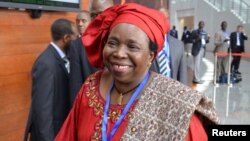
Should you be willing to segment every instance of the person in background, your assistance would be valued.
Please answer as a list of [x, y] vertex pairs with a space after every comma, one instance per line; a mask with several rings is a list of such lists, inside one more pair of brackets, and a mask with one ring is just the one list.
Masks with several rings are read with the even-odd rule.
[[90, 10], [90, 15], [93, 21], [93, 19], [94, 19], [105, 10], [110, 7], [114, 5], [114, 4], [113, 0], [90, 0], [90, 6], [89, 4]]
[[[230, 44], [230, 32], [229, 34], [226, 30], [228, 25], [226, 21], [222, 21], [221, 26], [221, 30], [215, 33], [214, 40], [215, 47], [214, 52], [215, 53], [219, 52], [224, 53], [228, 53], [228, 51]], [[218, 56], [217, 60], [216, 77], [216, 81], [219, 82], [219, 77], [223, 74], [229, 73], [228, 72], [228, 56]]]
[[71, 65], [70, 66], [71, 71], [70, 76], [70, 100], [72, 106], [75, 99], [75, 98], [87, 76], [93, 73], [98, 69], [92, 66], [91, 66], [87, 58], [85, 49], [84, 49], [81, 37], [85, 31], [85, 30], [91, 21], [91, 19], [90, 15], [88, 11], [80, 11], [76, 17], [76, 23], [79, 34], [77, 38], [77, 39], [72, 42], [72, 45], [69, 51], [69, 56]]
[[206, 45], [209, 41], [209, 37], [210, 38], [207, 33], [204, 29], [205, 24], [204, 21], [200, 21], [198, 25], [198, 29], [194, 30], [191, 35], [192, 35], [192, 40], [193, 44], [192, 49], [192, 53], [194, 60], [194, 72], [193, 83], [198, 84], [202, 84], [203, 82], [200, 77], [200, 65], [205, 51]]
[[87, 27], [91, 21], [90, 13], [88, 11], [84, 10], [83, 10], [77, 14], [76, 19], [76, 23], [79, 34], [79, 37], [81, 37], [85, 31]]
[[72, 71], [70, 75], [70, 97], [71, 105], [72, 105], [75, 99], [75, 98], [88, 75], [92, 74], [100, 68], [93, 67], [93, 66], [89, 64], [88, 58], [87, 58], [85, 49], [83, 45], [81, 37], [91, 20], [95, 18], [106, 9], [114, 5], [112, 0], [91, 0], [90, 3], [90, 14], [86, 11], [81, 12], [77, 17], [76, 22], [78, 26], [78, 30], [80, 34], [79, 38], [78, 38], [73, 42], [72, 47], [70, 51], [70, 57], [72, 65], [71, 64], [71, 69]]
[[[184, 52], [184, 48], [183, 43], [172, 36], [170, 34], [166, 33], [165, 36], [165, 41], [163, 46], [163, 50], [158, 54], [157, 58], [153, 63], [151, 69], [152, 70], [159, 73], [179, 81], [184, 84], [187, 85], [188, 85], [187, 72], [187, 65], [185, 59]], [[161, 12], [165, 15], [166, 19], [168, 19], [169, 15], [167, 9], [163, 7], [162, 7], [158, 10]]]
[[198, 92], [184, 85], [179, 82], [149, 70], [151, 63], [163, 47], [165, 36], [169, 29], [169, 23], [161, 12], [133, 3], [114, 6], [106, 10], [91, 22], [84, 34], [83, 39], [84, 46], [91, 64], [97, 67], [102, 67], [106, 66], [107, 69], [103, 69], [88, 77], [81, 89], [78, 95], [69, 115], [55, 140], [56, 141], [87, 141], [91, 140], [114, 141], [123, 140], [128, 141], [133, 140], [150, 141], [156, 140], [167, 141], [165, 140], [207, 141], [207, 135], [206, 130], [208, 124], [218, 124], [218, 119], [212, 101]]
[[186, 56], [187, 55], [191, 55], [191, 50], [192, 44], [191, 33], [188, 29], [186, 25], [185, 27], [184, 25], [183, 32], [181, 40], [184, 44], [184, 48]]
[[177, 39], [178, 39], [178, 31], [176, 29], [175, 24], [170, 31], [169, 34]]
[[30, 111], [26, 128], [24, 137], [24, 141], [28, 140], [29, 132], [30, 134], [30, 141], [53, 141], [58, 132], [67, 116], [70, 110], [69, 89], [69, 79], [70, 67], [69, 61], [66, 55], [67, 50], [71, 47], [71, 43], [77, 36], [77, 30], [74, 24], [70, 21], [66, 19], [58, 19], [52, 24], [51, 29], [52, 41], [46, 49], [39, 56], [35, 62], [32, 69], [32, 95]]
[[[248, 38], [244, 31], [244, 29], [242, 25], [238, 25], [237, 28], [237, 30], [235, 32], [231, 33], [230, 38], [231, 48], [231, 52], [234, 53], [240, 53], [245, 52], [244, 40], [247, 40]], [[238, 69], [239, 69], [240, 62], [241, 58], [241, 56], [233, 56], [233, 59], [231, 65], [231, 72], [238, 74], [241, 74]]]

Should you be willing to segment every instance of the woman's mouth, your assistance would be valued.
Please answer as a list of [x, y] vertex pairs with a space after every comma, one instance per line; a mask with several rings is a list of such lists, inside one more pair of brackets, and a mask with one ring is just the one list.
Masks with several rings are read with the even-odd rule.
[[114, 73], [119, 74], [123, 74], [128, 73], [131, 68], [129, 65], [124, 65], [112, 64], [111, 66]]

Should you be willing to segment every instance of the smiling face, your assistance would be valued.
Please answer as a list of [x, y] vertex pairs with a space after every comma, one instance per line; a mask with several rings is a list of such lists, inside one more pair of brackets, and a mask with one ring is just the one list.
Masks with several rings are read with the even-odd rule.
[[136, 26], [130, 24], [124, 23], [120, 23], [115, 26], [111, 31], [105, 46], [103, 52], [104, 63], [111, 73], [116, 81], [119, 81], [125, 83], [129, 83], [133, 81], [140, 81], [147, 72], [149, 63], [153, 61], [154, 53], [149, 50], [149, 39], [145, 32]]

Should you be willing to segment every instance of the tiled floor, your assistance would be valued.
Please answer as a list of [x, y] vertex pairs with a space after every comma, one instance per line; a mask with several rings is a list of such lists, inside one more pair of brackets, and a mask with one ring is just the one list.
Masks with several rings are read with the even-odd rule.
[[[202, 62], [201, 68], [202, 76], [202, 81], [203, 79], [205, 83], [196, 85], [197, 90], [202, 92], [207, 96], [213, 99], [217, 111], [219, 116], [220, 116], [221, 124], [250, 124], [250, 62], [248, 61], [241, 60], [240, 69], [239, 71], [242, 72], [242, 81], [236, 84], [230, 85], [232, 86], [225, 84], [216, 86], [213, 83], [214, 57], [212, 53], [208, 52], [207, 52], [205, 57]], [[193, 57], [191, 56], [186, 56], [188, 65], [192, 68], [193, 64]]]

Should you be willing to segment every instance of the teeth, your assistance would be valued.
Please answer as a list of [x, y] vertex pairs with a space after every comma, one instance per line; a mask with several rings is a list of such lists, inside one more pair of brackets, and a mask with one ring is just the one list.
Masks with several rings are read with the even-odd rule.
[[129, 67], [127, 66], [115, 65], [115, 67], [117, 67], [119, 69], [125, 69]]

